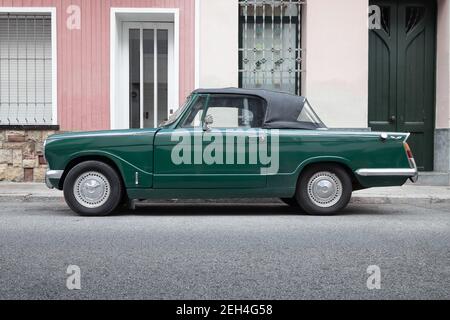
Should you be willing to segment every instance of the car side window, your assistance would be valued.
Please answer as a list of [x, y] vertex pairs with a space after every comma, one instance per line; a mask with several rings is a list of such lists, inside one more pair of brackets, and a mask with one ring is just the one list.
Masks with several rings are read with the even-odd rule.
[[181, 125], [182, 128], [197, 128], [202, 127], [202, 117], [206, 100], [206, 96], [201, 96], [196, 99], [196, 100], [189, 113], [187, 117], [186, 117]]
[[261, 128], [263, 124], [266, 110], [264, 101], [260, 98], [249, 96], [225, 95], [211, 95], [209, 99], [206, 115], [212, 117], [213, 121], [211, 125], [208, 126], [211, 128]]

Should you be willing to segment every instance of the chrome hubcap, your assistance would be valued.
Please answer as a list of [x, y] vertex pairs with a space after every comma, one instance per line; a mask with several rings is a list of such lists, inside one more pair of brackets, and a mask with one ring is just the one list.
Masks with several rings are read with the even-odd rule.
[[103, 205], [109, 198], [111, 189], [110, 184], [107, 178], [102, 174], [98, 172], [91, 171], [84, 173], [77, 178], [74, 185], [74, 194], [77, 201], [82, 205], [88, 208], [97, 208]]
[[339, 178], [333, 173], [323, 171], [325, 172], [319, 172], [313, 175], [310, 179], [308, 183], [308, 195], [311, 201], [317, 206], [325, 208], [330, 207], [338, 203], [342, 196], [342, 184]]

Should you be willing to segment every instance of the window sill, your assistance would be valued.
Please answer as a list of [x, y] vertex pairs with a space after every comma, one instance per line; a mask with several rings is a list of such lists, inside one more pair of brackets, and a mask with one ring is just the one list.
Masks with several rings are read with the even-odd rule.
[[43, 130], [59, 131], [59, 125], [0, 125], [0, 130], [24, 130], [28, 131], [33, 130]]

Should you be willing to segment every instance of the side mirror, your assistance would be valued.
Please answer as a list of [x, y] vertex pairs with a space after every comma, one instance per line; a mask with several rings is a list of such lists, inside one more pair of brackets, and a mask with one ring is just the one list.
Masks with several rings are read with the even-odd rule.
[[212, 125], [214, 121], [213, 116], [209, 114], [207, 115], [206, 116], [204, 120], [203, 129], [205, 131], [209, 131], [210, 129], [210, 125]]

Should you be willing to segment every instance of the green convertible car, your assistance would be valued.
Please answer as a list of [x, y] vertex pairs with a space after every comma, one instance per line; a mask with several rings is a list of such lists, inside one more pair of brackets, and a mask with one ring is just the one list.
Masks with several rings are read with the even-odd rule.
[[308, 214], [334, 214], [345, 208], [351, 197], [353, 191], [366, 188], [388, 186], [401, 186], [410, 178], [414, 183], [419, 175], [411, 150], [406, 142], [409, 133], [385, 133], [362, 131], [329, 130], [314, 112], [306, 98], [283, 93], [261, 90], [229, 89], [195, 90], [180, 109], [157, 128], [88, 132], [67, 133], [50, 136], [45, 143], [45, 156], [49, 166], [45, 181], [49, 187], [63, 190], [66, 201], [72, 210], [82, 215], [94, 216], [110, 214], [120, 205], [130, 201], [150, 199], [215, 198], [253, 198], [276, 197]]

